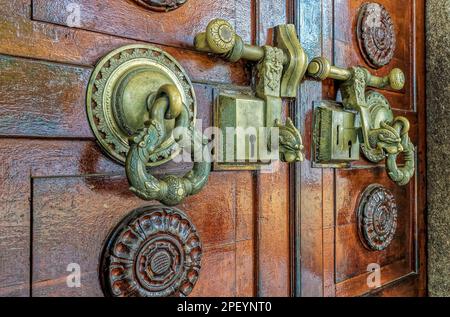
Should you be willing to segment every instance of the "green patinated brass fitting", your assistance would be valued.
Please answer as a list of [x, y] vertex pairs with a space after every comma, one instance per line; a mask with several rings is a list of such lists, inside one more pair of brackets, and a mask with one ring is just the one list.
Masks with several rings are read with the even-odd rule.
[[356, 125], [356, 113], [344, 110], [343, 108], [332, 102], [323, 101], [315, 104], [314, 119], [313, 142], [314, 146], [313, 150], [314, 162], [325, 166], [336, 167], [348, 167], [350, 162], [359, 160], [359, 142]]
[[286, 124], [284, 125], [277, 121], [276, 125], [279, 129], [279, 143], [281, 159], [284, 162], [291, 163], [300, 162], [304, 160], [304, 156], [302, 152], [304, 148], [302, 144], [302, 139], [300, 134], [290, 118], [286, 118]]
[[[153, 101], [154, 96], [161, 95], [171, 99], [171, 108], [174, 113], [169, 113], [168, 116], [174, 116], [180, 111], [180, 107], [186, 108], [189, 114], [189, 125], [194, 126], [197, 107], [194, 89], [188, 75], [173, 57], [156, 47], [138, 44], [125, 46], [114, 50], [99, 61], [91, 76], [87, 92], [87, 110], [89, 122], [98, 143], [107, 155], [122, 165], [125, 164], [126, 157], [129, 150], [128, 138], [144, 127], [144, 123], [150, 119], [149, 106]], [[157, 166], [168, 162], [178, 154], [179, 150], [170, 132], [174, 125], [174, 119], [167, 119], [164, 123], [167, 138], [155, 150], [149, 158], [148, 166]]]
[[[322, 80], [329, 78], [341, 81], [346, 81], [351, 80], [352, 74], [352, 70], [331, 65], [328, 59], [321, 57], [316, 57], [308, 64], [307, 74], [315, 79]], [[390, 88], [394, 90], [402, 90], [405, 84], [405, 77], [403, 71], [397, 68], [392, 69], [389, 75], [384, 77], [373, 76], [367, 69], [360, 67], [362, 69], [366, 72], [366, 77], [365, 84], [370, 87], [382, 89], [386, 88]]]
[[[172, 160], [183, 148], [190, 149], [192, 144], [185, 144], [187, 140], [202, 139], [195, 130], [196, 100], [193, 86], [186, 73], [173, 57], [156, 47], [138, 44], [125, 46], [111, 52], [100, 61], [93, 72], [88, 86], [87, 99], [87, 111], [90, 124], [99, 144], [107, 155], [119, 163], [124, 164], [131, 191], [141, 198], [147, 200], [157, 200], [167, 205], [179, 204], [186, 196], [196, 194], [206, 184], [210, 171], [210, 161], [207, 157], [200, 163], [195, 163], [193, 170], [183, 177], [168, 175], [159, 180], [149, 172], [148, 167], [158, 166]], [[208, 153], [203, 142], [194, 142], [192, 153], [197, 154], [201, 151], [203, 155]], [[176, 128], [183, 128], [184, 134], [180, 139], [173, 134]]]
[[[146, 124], [145, 128], [134, 136], [130, 138], [130, 150], [128, 153], [126, 163], [126, 172], [130, 185], [130, 190], [143, 200], [157, 200], [168, 206], [176, 205], [182, 202], [186, 197], [197, 193], [206, 185], [211, 169], [210, 157], [203, 158], [201, 162], [195, 162], [192, 170], [182, 177], [171, 175], [166, 175], [162, 179], [158, 179], [151, 174], [146, 167], [146, 163], [149, 157], [154, 150], [165, 138], [162, 117], [152, 119], [152, 120]], [[209, 152], [207, 144], [202, 138], [200, 134], [194, 130], [192, 134], [183, 136], [183, 141], [191, 140], [191, 144], [185, 144], [183, 147], [191, 152], [192, 159]], [[181, 114], [177, 121], [177, 127], [183, 126], [183, 122], [187, 122], [182, 118], [187, 114]], [[156, 108], [160, 105], [155, 104]]]
[[[362, 133], [361, 150], [368, 160], [376, 163], [386, 158], [386, 166], [389, 177], [399, 185], [406, 185], [414, 174], [414, 148], [408, 136], [409, 122], [405, 117], [395, 117], [388, 101], [381, 93], [373, 91], [366, 91], [367, 86], [382, 89], [389, 88], [395, 90], [402, 90], [405, 84], [405, 77], [403, 72], [397, 68], [392, 69], [388, 76], [380, 77], [372, 75], [366, 68], [360, 67], [342, 68], [334, 66], [325, 58], [318, 57], [312, 60], [308, 67], [308, 75], [316, 79], [321, 80], [329, 78], [342, 81], [340, 86], [343, 100], [343, 108], [347, 110], [356, 111], [359, 116], [360, 128]], [[337, 153], [327, 145], [332, 143], [328, 134], [325, 138], [315, 137], [315, 147], [321, 155], [315, 159], [319, 161], [325, 157], [330, 160], [327, 150], [331, 150], [333, 155]], [[331, 119], [331, 123], [327, 125], [325, 110], [321, 110], [318, 114], [325, 122], [316, 122], [315, 129], [315, 134], [325, 135], [317, 126], [331, 126], [335, 119]], [[398, 167], [396, 161], [397, 157], [400, 153], [404, 153], [405, 163], [403, 167]], [[336, 114], [332, 111], [331, 115]]]
[[[231, 62], [236, 62], [241, 59], [256, 62], [256, 96], [265, 102], [265, 126], [269, 128], [274, 127], [283, 128], [279, 133], [291, 141], [296, 139], [297, 145], [288, 145], [280, 139], [280, 159], [289, 162], [303, 159], [303, 155], [296, 153], [295, 155], [287, 154], [292, 152], [291, 146], [297, 149], [303, 149], [300, 132], [292, 125], [292, 121], [288, 120], [285, 126], [280, 124], [282, 115], [282, 97], [295, 98], [301, 81], [305, 75], [308, 64], [308, 59], [298, 39], [294, 25], [280, 25], [275, 28], [275, 45], [262, 47], [245, 44], [240, 36], [236, 34], [230, 23], [222, 19], [214, 19], [208, 25], [205, 32], [199, 33], [195, 38], [194, 44], [197, 50], [205, 52], [217, 54]], [[291, 134], [292, 129], [296, 130]]]
[[236, 34], [233, 28], [229, 22], [222, 19], [213, 19], [208, 25], [205, 32], [197, 34], [194, 41], [195, 48], [200, 51], [213, 53], [221, 55], [230, 61], [235, 62], [242, 58], [251, 61], [260, 61], [264, 56], [264, 51], [261, 47], [244, 44], [242, 38]]

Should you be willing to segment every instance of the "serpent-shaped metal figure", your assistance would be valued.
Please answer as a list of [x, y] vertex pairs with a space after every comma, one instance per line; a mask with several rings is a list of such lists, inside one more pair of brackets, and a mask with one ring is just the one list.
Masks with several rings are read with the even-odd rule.
[[[408, 134], [410, 126], [409, 122], [406, 118], [402, 117], [397, 117], [394, 121], [393, 126], [401, 136], [401, 144], [402, 150], [395, 153], [388, 153], [387, 158], [386, 164], [388, 172], [389, 177], [398, 184], [402, 186], [407, 184], [414, 174], [415, 169], [415, 165], [414, 146], [411, 141]], [[405, 164], [402, 168], [397, 166], [397, 157], [401, 151], [404, 155]]]
[[304, 156], [302, 152], [304, 147], [302, 144], [302, 138], [299, 131], [298, 131], [290, 118], [286, 118], [286, 125], [282, 125], [277, 119], [275, 126], [279, 128], [279, 143], [280, 160], [284, 162], [289, 163], [299, 162], [304, 160]]
[[[130, 190], [143, 200], [157, 200], [168, 206], [177, 205], [186, 197], [197, 193], [206, 185], [211, 168], [208, 145], [196, 130], [188, 127], [188, 110], [184, 107], [180, 107], [177, 98], [165, 92], [176, 92], [169, 87], [163, 85], [154, 98], [148, 98], [152, 104], [150, 111], [150, 120], [141, 131], [129, 139], [130, 148], [126, 161], [126, 174], [131, 186]], [[147, 169], [147, 163], [152, 153], [168, 137], [163, 120], [175, 118], [175, 132], [181, 135], [176, 139], [180, 147], [190, 152], [192, 158], [201, 158], [201, 162], [195, 162], [192, 170], [182, 177], [171, 175], [166, 176], [160, 180], [153, 176]]]
[[[373, 162], [378, 162], [386, 158], [386, 166], [387, 172], [390, 178], [399, 185], [406, 185], [414, 174], [415, 167], [414, 158], [414, 146], [411, 142], [408, 134], [410, 127], [409, 121], [404, 117], [400, 116], [394, 118], [392, 110], [386, 98], [380, 93], [373, 91], [366, 92], [366, 88], [369, 84], [371, 80], [371, 74], [365, 68], [359, 67], [354, 67], [350, 69], [351, 77], [341, 85], [344, 107], [356, 110], [360, 113], [363, 137], [363, 141], [361, 145], [361, 149], [367, 159]], [[399, 153], [404, 153], [404, 157], [405, 163], [403, 167], [399, 167], [396, 163]]]

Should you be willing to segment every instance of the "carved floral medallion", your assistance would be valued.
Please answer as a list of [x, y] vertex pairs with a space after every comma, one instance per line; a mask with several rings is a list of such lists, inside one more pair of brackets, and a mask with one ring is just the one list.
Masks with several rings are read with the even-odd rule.
[[375, 3], [366, 3], [361, 7], [358, 20], [357, 33], [358, 42], [363, 55], [369, 65], [378, 68], [388, 64], [392, 59], [394, 55], [396, 47], [396, 40], [394, 24], [388, 11], [381, 4]]
[[161, 206], [151, 206], [135, 210], [123, 220], [110, 236], [104, 250], [100, 272], [102, 285], [105, 295], [115, 297], [145, 297], [188, 296], [197, 282], [201, 266], [202, 246], [195, 227], [185, 213], [178, 209]]
[[386, 249], [390, 244], [394, 238], [397, 226], [397, 205], [393, 194], [387, 189], [381, 185], [376, 184], [372, 184], [365, 189], [360, 200], [358, 208], [358, 227], [361, 240], [365, 247], [371, 250], [380, 251]]
[[181, 6], [187, 2], [187, 0], [133, 0], [137, 3], [144, 7], [153, 11], [165, 12], [170, 11], [177, 9]]

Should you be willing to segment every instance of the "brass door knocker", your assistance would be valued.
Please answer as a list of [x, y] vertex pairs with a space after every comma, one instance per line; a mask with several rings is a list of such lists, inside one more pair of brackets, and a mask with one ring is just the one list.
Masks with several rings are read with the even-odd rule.
[[[340, 86], [343, 99], [342, 103], [345, 110], [353, 111], [359, 114], [360, 127], [362, 138], [360, 147], [362, 152], [369, 161], [377, 163], [386, 158], [386, 167], [389, 177], [399, 185], [406, 185], [414, 174], [415, 166], [414, 146], [411, 141], [408, 134], [410, 127], [408, 119], [401, 116], [395, 117], [388, 101], [381, 93], [374, 91], [366, 91], [366, 87], [383, 88], [390, 87], [395, 90], [400, 90], [404, 87], [405, 79], [403, 72], [395, 67], [387, 77], [372, 76], [369, 71], [362, 67], [354, 67], [347, 69], [339, 68], [331, 65], [327, 59], [319, 57], [312, 60], [308, 68], [308, 74], [315, 79], [323, 80], [329, 78], [343, 81]], [[400, 153], [404, 154], [405, 165], [400, 168], [397, 164], [397, 158]], [[316, 143], [316, 149], [321, 150], [321, 139], [317, 136]], [[316, 125], [316, 134], [320, 134], [320, 128]], [[327, 139], [322, 139], [322, 143], [327, 143]], [[316, 157], [321, 157], [319, 153]]]
[[[157, 200], [167, 205], [178, 205], [186, 196], [198, 193], [205, 185], [208, 179], [211, 165], [207, 143], [195, 128], [196, 104], [195, 94], [191, 83], [185, 72], [172, 56], [159, 49], [148, 45], [130, 45], [115, 50], [101, 60], [92, 74], [88, 89], [87, 100], [87, 110], [90, 124], [99, 144], [108, 155], [120, 164], [124, 164], [131, 191], [144, 200]], [[199, 162], [195, 162], [192, 170], [183, 177], [168, 175], [158, 180], [147, 168], [161, 165], [175, 158], [183, 148], [193, 157], [200, 158]]]

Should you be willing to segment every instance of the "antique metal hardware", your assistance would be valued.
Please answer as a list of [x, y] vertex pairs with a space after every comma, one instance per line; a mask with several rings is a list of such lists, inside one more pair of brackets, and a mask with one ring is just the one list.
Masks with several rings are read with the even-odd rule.
[[[241, 59], [256, 62], [256, 96], [243, 96], [239, 94], [224, 94], [219, 97], [218, 111], [222, 114], [233, 113], [230, 118], [223, 114], [217, 121], [220, 128], [232, 126], [238, 128], [243, 126], [236, 114], [241, 115], [242, 111], [236, 107], [246, 107], [250, 101], [257, 105], [255, 112], [255, 122], [252, 127], [257, 128], [261, 126], [261, 118], [264, 122], [263, 126], [267, 128], [279, 128], [279, 159], [289, 163], [303, 160], [301, 135], [290, 119], [286, 119], [286, 124], [282, 124], [282, 97], [296, 98], [298, 86], [305, 75], [308, 64], [308, 59], [299, 42], [294, 25], [281, 25], [275, 28], [276, 34], [275, 47], [269, 46], [261, 47], [245, 44], [240, 36], [236, 34], [229, 22], [221, 19], [214, 19], [208, 25], [205, 32], [197, 34], [194, 44], [197, 50], [220, 55], [231, 62], [236, 62]], [[261, 116], [260, 105], [264, 106], [263, 119]], [[228, 121], [228, 125], [220, 126], [224, 121]], [[266, 137], [270, 139], [270, 132]], [[264, 102], [262, 105], [259, 100]]]
[[[175, 205], [181, 202], [186, 196], [198, 193], [206, 183], [210, 172], [210, 159], [203, 157], [209, 153], [206, 149], [206, 142], [195, 128], [196, 104], [195, 94], [191, 83], [185, 72], [172, 56], [159, 49], [148, 45], [128, 45], [120, 48], [110, 53], [100, 61], [92, 74], [87, 93], [87, 111], [90, 124], [98, 142], [107, 155], [119, 163], [124, 165], [132, 191], [141, 198], [147, 200], [157, 200], [167, 205]], [[152, 175], [148, 169], [170, 161], [183, 149], [202, 160], [195, 162], [193, 170], [183, 177], [168, 175], [159, 180]]]
[[337, 103], [325, 101], [321, 101], [314, 105], [314, 129], [313, 136], [315, 148], [313, 148], [314, 162], [315, 166], [322, 166], [322, 164], [329, 167], [347, 167], [351, 161], [355, 161], [359, 160], [359, 145], [358, 130], [356, 126], [356, 113], [351, 111], [346, 111]]
[[[216, 147], [220, 147], [222, 155], [219, 159], [220, 163], [215, 162], [216, 168], [225, 169], [231, 165], [230, 169], [236, 169], [241, 162], [241, 169], [251, 169], [261, 166], [263, 160], [258, 146], [261, 136], [261, 128], [265, 128], [265, 104], [263, 100], [252, 96], [242, 94], [230, 93], [221, 93], [218, 98], [214, 111], [214, 124], [221, 129], [222, 135], [222, 140], [217, 140]], [[237, 131], [236, 127], [242, 128], [242, 131]]]
[[[410, 140], [408, 133], [410, 127], [408, 119], [401, 116], [395, 117], [388, 101], [381, 93], [374, 91], [366, 91], [366, 87], [383, 88], [390, 88], [396, 90], [403, 89], [405, 82], [404, 73], [399, 69], [393, 69], [387, 77], [372, 76], [368, 70], [362, 67], [354, 67], [347, 69], [332, 66], [327, 59], [319, 57], [312, 60], [308, 68], [308, 75], [316, 79], [322, 80], [330, 78], [342, 81], [340, 86], [343, 99], [343, 111], [357, 111], [361, 135], [361, 150], [367, 159], [372, 162], [379, 162], [386, 158], [386, 166], [389, 177], [399, 185], [406, 185], [414, 174], [415, 167], [414, 158], [414, 146]], [[397, 166], [397, 158], [400, 153], [404, 154], [405, 163], [403, 167]], [[320, 149], [320, 145], [316, 139], [315, 149]], [[326, 156], [319, 153], [317, 157]]]
[[[308, 75], [316, 79], [323, 80], [330, 78], [342, 81], [347, 81], [351, 80], [355, 72], [353, 68], [347, 69], [334, 66], [325, 58], [321, 57], [315, 57], [309, 64], [307, 69]], [[366, 69], [362, 67], [355, 67], [361, 70], [358, 72], [364, 72], [365, 80], [364, 85], [366, 86], [383, 89], [384, 88], [391, 88], [395, 90], [399, 90], [403, 89], [405, 82], [404, 72], [397, 68], [392, 69], [388, 76], [382, 77], [374, 76]]]

